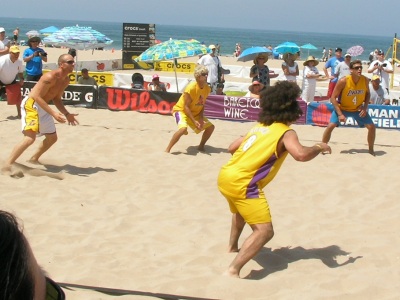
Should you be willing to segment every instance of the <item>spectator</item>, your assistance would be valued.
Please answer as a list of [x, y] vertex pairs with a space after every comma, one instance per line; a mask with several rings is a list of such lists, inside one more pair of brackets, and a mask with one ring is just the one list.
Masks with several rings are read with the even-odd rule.
[[215, 94], [218, 95], [226, 95], [224, 92], [224, 84], [222, 83], [218, 83], [217, 85], [217, 89]]
[[327, 55], [325, 47], [323, 47], [322, 56], [321, 60], [322, 62], [326, 62], [327, 60]]
[[160, 82], [159, 76], [156, 74], [155, 73], [152, 77], [152, 81], [153, 82], [149, 83], [148, 88], [149, 91], [162, 91], [166, 92], [166, 87], [164, 83]]
[[350, 74], [350, 70], [349, 66], [352, 58], [350, 54], [348, 53], [346, 53], [344, 57], [344, 61], [340, 62], [336, 67], [335, 72], [336, 77], [337, 77], [339, 81], [341, 78]]
[[211, 88], [211, 92], [215, 93], [216, 91], [216, 87], [217, 83], [222, 82], [224, 82], [224, 75], [222, 71], [222, 67], [221, 62], [215, 53], [216, 53], [216, 46], [214, 45], [210, 45], [209, 48], [212, 52], [208, 54], [204, 55], [198, 60], [197, 64], [206, 66], [208, 70], [208, 75], [207, 82], [208, 84]]
[[96, 81], [93, 77], [89, 76], [89, 74], [88, 69], [84, 68], [81, 71], [81, 75], [78, 80], [78, 84], [89, 85], [93, 85], [97, 86], [97, 82]]
[[303, 72], [303, 78], [302, 91], [301, 98], [308, 103], [314, 101], [315, 94], [316, 88], [316, 80], [320, 75], [318, 70], [316, 67], [319, 63], [313, 56], [309, 56], [305, 62], [303, 64], [304, 67]]
[[0, 56], [4, 55], [9, 53], [10, 41], [6, 38], [5, 33], [5, 29], [2, 27], [0, 27]]
[[140, 73], [134, 73], [132, 76], [132, 80], [131, 87], [134, 89], [144, 89], [144, 79], [142, 74]]
[[377, 55], [378, 55], [376, 60], [371, 63], [368, 69], [368, 73], [372, 73], [375, 75], [379, 75], [381, 80], [381, 84], [384, 89], [386, 89], [389, 94], [389, 83], [390, 85], [389, 74], [393, 73], [393, 69], [392, 65], [390, 61], [386, 60], [384, 56], [384, 52], [382, 50], [378, 50]]
[[29, 48], [25, 49], [23, 56], [23, 61], [26, 62], [26, 81], [39, 81], [43, 74], [42, 73], [43, 64], [42, 61], [47, 62], [47, 53], [43, 49], [38, 47], [38, 46], [41, 41], [40, 37], [31, 37], [28, 41]]
[[[10, 47], [9, 54], [0, 57], [0, 92], [3, 88], [3, 86], [10, 90], [15, 87], [17, 91], [16, 95], [8, 95], [7, 100], [9, 105], [16, 105], [17, 113], [17, 118], [20, 119], [21, 117], [21, 110], [20, 106], [22, 100], [20, 90], [23, 85], [24, 81], [23, 73], [24, 71], [24, 67], [21, 59], [19, 59], [20, 50], [19, 47], [14, 45]], [[19, 78], [19, 82], [16, 81], [17, 74]]]
[[297, 57], [297, 54], [286, 53], [282, 56], [284, 61], [281, 66], [286, 80], [292, 82], [297, 83], [297, 77], [299, 74], [298, 64], [295, 61]]
[[250, 72], [250, 78], [252, 78], [252, 81], [256, 80], [260, 82], [265, 86], [268, 87], [270, 84], [269, 68], [265, 64], [268, 60], [268, 55], [264, 53], [259, 53], [253, 61], [254, 65], [251, 67]]
[[245, 95], [246, 97], [257, 98], [257, 99], [260, 98], [260, 94], [262, 90], [263, 90], [265, 86], [259, 81], [255, 79], [249, 87], [249, 92]]
[[22, 227], [18, 222], [17, 218], [12, 214], [8, 212], [0, 210], [0, 298], [5, 300], [34, 299], [50, 299], [65, 300], [65, 294], [58, 284], [46, 276], [45, 272], [39, 266], [27, 239], [23, 234]]
[[383, 105], [390, 105], [390, 98], [388, 93], [386, 89], [383, 88], [380, 84], [380, 76], [378, 75], [373, 75], [371, 80], [369, 84], [369, 88], [371, 96], [370, 97], [370, 104]]
[[15, 27], [17, 28], [13, 31], [13, 34], [14, 44], [17, 45], [19, 36], [19, 27]]
[[[327, 95], [329, 97], [331, 97], [334, 88], [336, 84], [338, 79], [335, 74], [335, 70], [337, 65], [344, 60], [342, 56], [342, 49], [340, 48], [336, 48], [335, 51], [335, 57], [330, 58], [325, 64], [323, 68], [326, 77], [330, 79]], [[331, 73], [331, 75], [328, 74], [328, 69], [330, 69]]]

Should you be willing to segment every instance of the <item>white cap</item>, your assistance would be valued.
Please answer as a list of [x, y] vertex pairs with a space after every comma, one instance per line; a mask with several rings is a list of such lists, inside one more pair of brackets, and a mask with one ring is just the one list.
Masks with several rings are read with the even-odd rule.
[[2, 27], [0, 27], [0, 32], [5, 32], [5, 29]]

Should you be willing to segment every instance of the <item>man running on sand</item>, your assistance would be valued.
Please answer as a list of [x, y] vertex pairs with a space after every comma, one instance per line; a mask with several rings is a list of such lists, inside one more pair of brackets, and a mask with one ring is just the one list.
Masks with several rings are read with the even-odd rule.
[[[80, 124], [75, 118], [76, 114], [69, 113], [62, 103], [62, 96], [66, 87], [70, 84], [68, 74], [74, 70], [75, 60], [70, 54], [64, 54], [59, 57], [58, 62], [59, 68], [43, 75], [30, 92], [28, 96], [23, 99], [21, 106], [23, 140], [14, 147], [11, 154], [5, 163], [2, 169], [2, 173], [12, 175], [12, 165], [27, 148], [34, 143], [37, 134], [46, 135], [38, 149], [30, 159], [29, 162], [33, 163], [37, 163], [42, 154], [46, 152], [57, 140], [57, 136], [55, 124], [53, 118], [60, 123], [64, 123], [68, 120], [68, 124], [73, 125]], [[55, 111], [48, 105], [51, 100], [60, 112]]]

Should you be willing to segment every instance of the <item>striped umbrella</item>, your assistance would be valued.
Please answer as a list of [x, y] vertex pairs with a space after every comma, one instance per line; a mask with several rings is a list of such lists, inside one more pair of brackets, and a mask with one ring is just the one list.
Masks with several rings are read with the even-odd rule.
[[153, 62], [165, 60], [174, 60], [174, 67], [177, 89], [179, 92], [178, 85], [176, 69], [177, 59], [182, 58], [195, 56], [199, 55], [203, 55], [212, 51], [207, 47], [196, 40], [180, 40], [170, 39], [170, 40], [154, 45], [149, 48], [140, 55], [134, 59], [136, 61]]

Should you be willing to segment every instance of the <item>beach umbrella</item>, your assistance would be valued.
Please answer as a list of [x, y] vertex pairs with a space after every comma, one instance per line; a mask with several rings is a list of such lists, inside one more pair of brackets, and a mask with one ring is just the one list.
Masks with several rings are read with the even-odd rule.
[[77, 50], [83, 50], [101, 48], [112, 44], [114, 42], [103, 34], [95, 30], [90, 27], [83, 27], [76, 25], [77, 26], [65, 27], [59, 30], [44, 38], [43, 41], [46, 43], [64, 47], [73, 48]]
[[38, 31], [43, 35], [49, 35], [58, 31], [59, 29], [58, 27], [54, 26], [51, 26], [44, 28]]
[[196, 40], [182, 40], [170, 39], [170, 40], [154, 45], [149, 48], [133, 60], [140, 62], [140, 61], [147, 62], [153, 62], [165, 60], [174, 60], [174, 68], [177, 88], [177, 92], [179, 92], [178, 85], [176, 69], [177, 59], [182, 58], [195, 56], [199, 55], [203, 55], [212, 51], [207, 47]]
[[250, 61], [254, 60], [257, 56], [259, 54], [264, 54], [269, 55], [267, 54], [272, 53], [272, 51], [265, 47], [257, 46], [253, 46], [255, 47], [246, 48], [240, 55], [237, 59], [237, 61], [241, 61], [243, 62]]
[[285, 42], [281, 44], [274, 48], [275, 51], [281, 54], [288, 53], [294, 54], [300, 51], [300, 48], [296, 43], [292, 42]]
[[[59, 46], [76, 49], [77, 50], [84, 50], [100, 48], [110, 45], [114, 42], [103, 34], [95, 30], [90, 27], [84, 27], [76, 25], [77, 26], [65, 27], [44, 38], [43, 42], [47, 44], [51, 44], [55, 46]], [[78, 64], [76, 63], [75, 67], [77, 73]], [[76, 62], [78, 62], [78, 55], [76, 55]]]
[[363, 53], [364, 49], [363, 47], [359, 45], [357, 45], [350, 47], [347, 51], [346, 53], [348, 53], [353, 57], [355, 57], [361, 55]]
[[317, 50], [318, 48], [313, 45], [309, 43], [301, 46], [299, 47], [302, 49], [307, 49], [308, 53], [308, 57], [309, 55], [309, 50]]
[[39, 32], [36, 30], [31, 30], [27, 32], [26, 31], [26, 36], [30, 37], [28, 38], [36, 36], [40, 36], [40, 32]]

